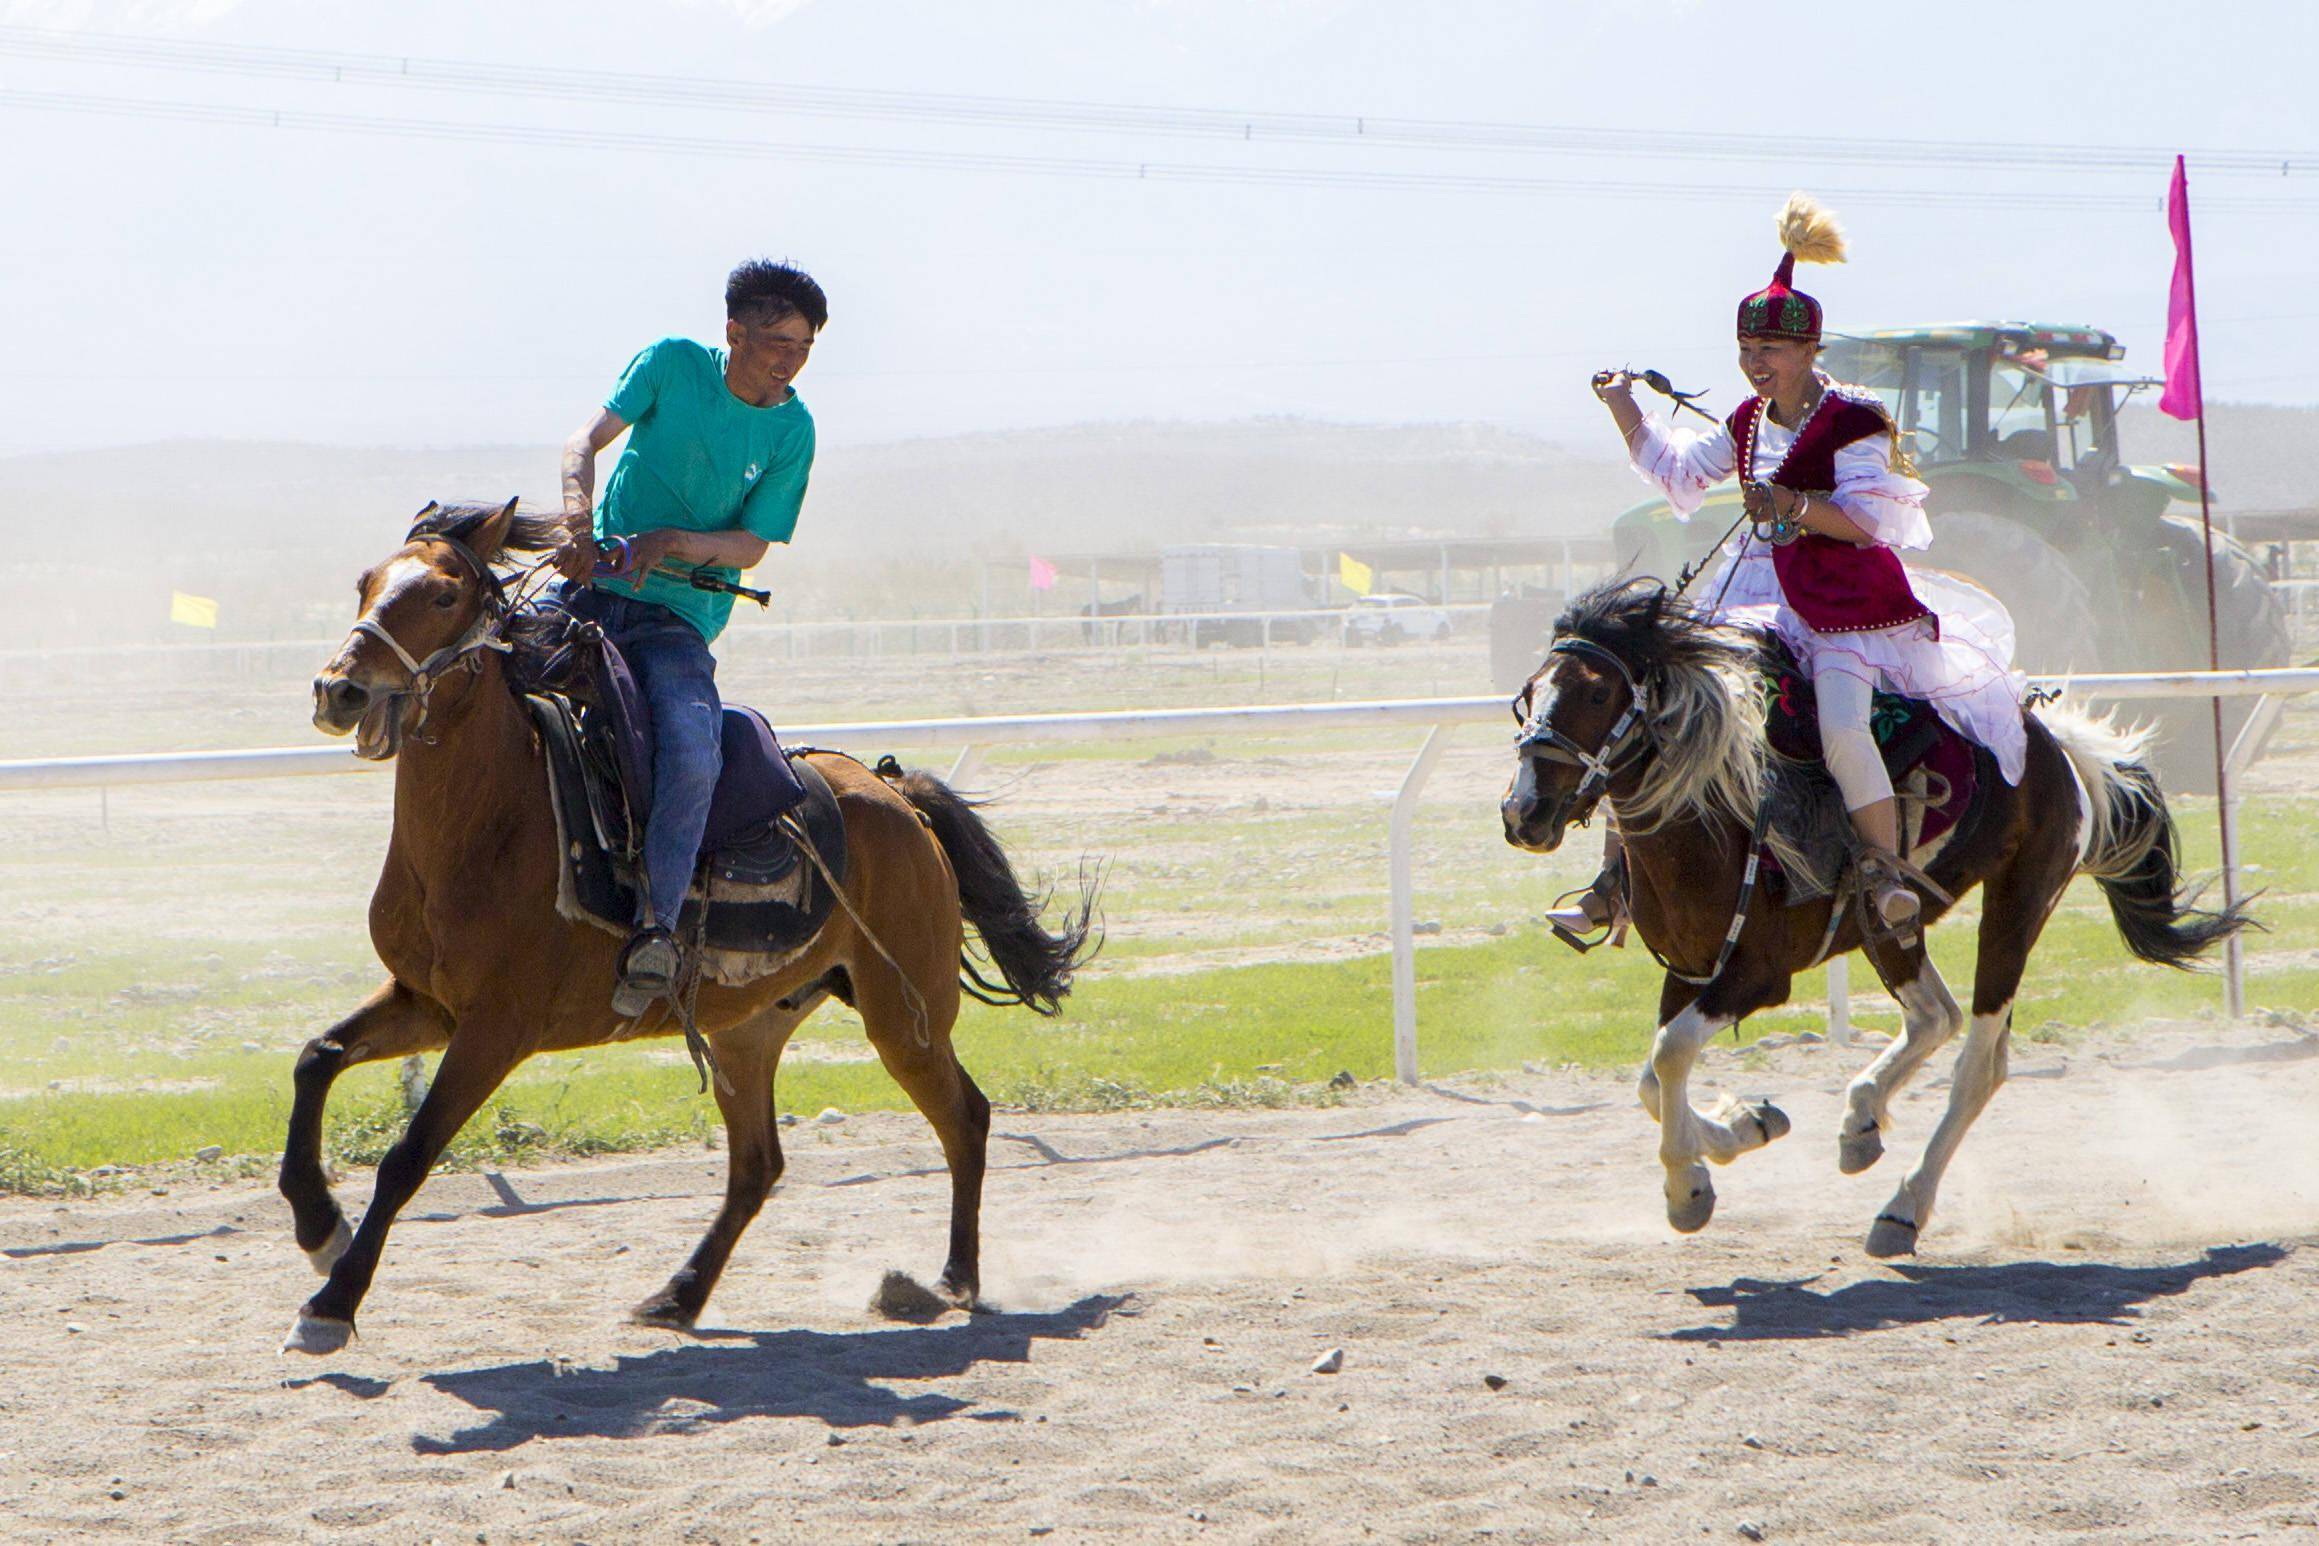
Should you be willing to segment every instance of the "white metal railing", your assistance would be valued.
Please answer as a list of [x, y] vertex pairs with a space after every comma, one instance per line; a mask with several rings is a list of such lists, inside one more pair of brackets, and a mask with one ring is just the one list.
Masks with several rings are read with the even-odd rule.
[[[983, 745], [1073, 742], [1119, 737], [1401, 728], [1423, 728], [1426, 738], [1396, 792], [1389, 821], [1388, 858], [1396, 1073], [1406, 1083], [1418, 1077], [1415, 1007], [1413, 835], [1418, 800], [1455, 726], [1477, 723], [1506, 724], [1506, 699], [1492, 696], [1311, 704], [1117, 711], [791, 725], [781, 732], [791, 744], [831, 743], [872, 754], [879, 748], [959, 748], [959, 768]], [[392, 767], [356, 759], [342, 746], [327, 746], [0, 761], [0, 792], [372, 772]], [[2092, 699], [2252, 696], [2265, 699], [2229, 754], [2234, 765], [2243, 765], [2283, 696], [2319, 691], [2319, 667], [2090, 675], [2038, 681]], [[1841, 957], [1829, 963], [1831, 1031], [1841, 1040], [1846, 1027], [1847, 965]], [[2244, 965], [2234, 943], [2225, 968], [2230, 1008], [2239, 1012]]]

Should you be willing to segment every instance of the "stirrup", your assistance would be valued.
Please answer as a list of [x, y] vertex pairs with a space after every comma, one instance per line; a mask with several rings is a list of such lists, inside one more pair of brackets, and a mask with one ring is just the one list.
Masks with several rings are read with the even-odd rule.
[[673, 936], [664, 928], [652, 927], [637, 930], [622, 949], [616, 967], [617, 980], [611, 1003], [614, 1011], [624, 1019], [635, 1019], [643, 1015], [657, 999], [673, 998], [682, 957]]
[[1875, 942], [1888, 943], [1903, 951], [1917, 949], [1922, 942], [1923, 904], [1915, 889], [1919, 887], [1947, 907], [1955, 900], [1924, 871], [1887, 851], [1872, 848], [1861, 851], [1858, 857], [1859, 898], [1864, 936]]
[[[1554, 936], [1582, 955], [1603, 944], [1622, 949], [1631, 920], [1624, 899], [1620, 875], [1611, 867], [1605, 867], [1588, 887], [1559, 895], [1544, 918]], [[1575, 928], [1554, 916], [1571, 898], [1579, 898], [1577, 910], [1583, 919], [1583, 926]], [[1604, 916], [1598, 918], [1591, 904], [1598, 904]]]

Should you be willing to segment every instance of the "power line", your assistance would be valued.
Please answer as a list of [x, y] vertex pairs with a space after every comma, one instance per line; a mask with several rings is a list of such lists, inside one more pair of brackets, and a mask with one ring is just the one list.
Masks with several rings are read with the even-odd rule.
[[[1638, 158], [2145, 174], [2171, 160], [2175, 151], [2149, 147], [1768, 135], [1182, 107], [810, 86], [153, 38], [0, 26], [0, 54], [39, 59], [443, 92], [928, 124], [1127, 133], [1182, 138]], [[2319, 174], [2319, 152], [2214, 149], [2188, 152], [2201, 173], [2290, 178]]]
[[[1454, 173], [1247, 166], [788, 143], [627, 131], [319, 112], [62, 92], [0, 89], [0, 107], [249, 128], [349, 134], [456, 143], [499, 143], [558, 149], [622, 151], [762, 161], [810, 161], [942, 171], [1063, 176], [1112, 181], [1380, 191], [1574, 196], [1630, 200], [1766, 202], [1784, 195], [1786, 185], [1680, 184]], [[2070, 212], [2157, 211], [2162, 202], [2154, 195], [2058, 190], [1823, 188], [1822, 195], [1843, 204]], [[2319, 213], [2319, 200], [2209, 198], [2202, 209]]]

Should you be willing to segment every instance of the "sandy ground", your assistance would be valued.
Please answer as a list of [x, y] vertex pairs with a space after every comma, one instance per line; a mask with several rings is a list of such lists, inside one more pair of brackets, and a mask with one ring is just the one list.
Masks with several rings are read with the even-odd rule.
[[1521, 1540], [2168, 1541], [2271, 1538], [2319, 1527], [2319, 1133], [2319, 1040], [2284, 1026], [2217, 1035], [2167, 1031], [2066, 1053], [2031, 1045], [1953, 1171], [1921, 1260], [1894, 1268], [1866, 1261], [1857, 1244], [1945, 1094], [1934, 1080], [1899, 1103], [1895, 1154], [1863, 1178], [1835, 1174], [1832, 1139], [1842, 1084], [1863, 1054], [1801, 1044], [1767, 1055], [1713, 1051], [1694, 1090], [1776, 1094], [1796, 1133], [1718, 1176], [1723, 1209], [1705, 1235], [1679, 1240], [1660, 1223], [1654, 1131], [1620, 1079], [1551, 1073], [1458, 1090], [1361, 1091], [1336, 1109], [999, 1117], [987, 1213], [989, 1314], [897, 1326], [863, 1308], [883, 1268], [939, 1265], [945, 1189], [924, 1127], [898, 1114], [789, 1128], [790, 1171], [691, 1339], [629, 1326], [620, 1315], [675, 1267], [711, 1211], [722, 1155], [688, 1152], [432, 1182], [396, 1236], [352, 1349], [319, 1363], [274, 1352], [312, 1278], [268, 1189], [181, 1176], [164, 1194], [0, 1207], [0, 1537], [181, 1541]]

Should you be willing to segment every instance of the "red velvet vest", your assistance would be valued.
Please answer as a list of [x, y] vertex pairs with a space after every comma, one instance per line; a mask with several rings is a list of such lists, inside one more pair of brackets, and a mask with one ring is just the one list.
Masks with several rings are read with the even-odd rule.
[[[1787, 603], [1815, 632], [1831, 634], [1878, 631], [1932, 618], [1937, 638], [1938, 620], [1913, 593], [1898, 553], [1881, 543], [1862, 546], [1809, 531], [1790, 544], [1772, 549], [1774, 565]], [[1872, 435], [1889, 434], [1891, 426], [1880, 405], [1859, 401], [1834, 389], [1827, 392], [1776, 469], [1756, 471], [1768, 483], [1826, 498], [1835, 490], [1835, 453]], [[1737, 473], [1743, 480], [1749, 476], [1761, 398], [1750, 397], [1726, 421], [1736, 452]]]

